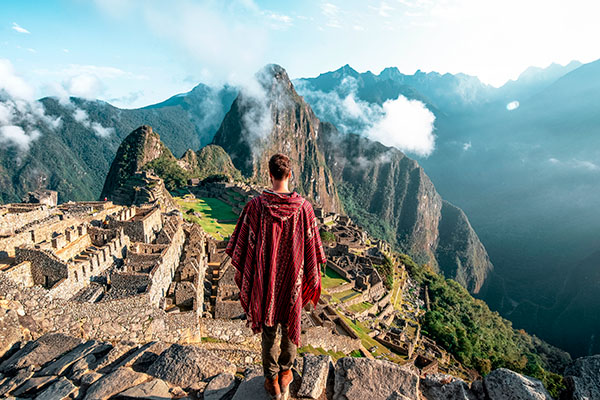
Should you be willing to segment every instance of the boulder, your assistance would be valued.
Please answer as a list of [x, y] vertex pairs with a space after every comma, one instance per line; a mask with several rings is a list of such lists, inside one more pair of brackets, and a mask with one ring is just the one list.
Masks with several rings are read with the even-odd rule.
[[226, 373], [222, 373], [213, 378], [210, 382], [205, 389], [204, 394], [204, 400], [220, 400], [232, 390], [235, 386], [235, 378], [232, 374]]
[[338, 360], [335, 370], [334, 400], [350, 400], [354, 399], [387, 400], [394, 392], [412, 399], [419, 400], [418, 386], [419, 378], [414, 365], [406, 365], [402, 366], [386, 361], [361, 358], [345, 357]]
[[145, 382], [130, 388], [119, 394], [118, 398], [129, 400], [171, 400], [172, 396], [169, 389], [169, 385], [160, 379], [155, 379], [149, 382]]
[[468, 384], [462, 380], [446, 374], [430, 374], [420, 381], [420, 385], [421, 393], [425, 399], [430, 400], [477, 400], [477, 396], [470, 390]]
[[69, 394], [70, 395], [77, 390], [77, 387], [70, 381], [67, 378], [61, 377], [38, 395], [35, 400], [61, 400], [69, 398]]
[[7, 372], [16, 369], [24, 368], [30, 366], [42, 366], [57, 357], [71, 350], [81, 343], [81, 340], [63, 334], [56, 333], [44, 335], [35, 341], [29, 342], [23, 347], [0, 365], [0, 372]]
[[31, 378], [18, 388], [12, 392], [13, 395], [19, 397], [23, 395], [27, 395], [32, 394], [37, 392], [41, 389], [53, 382], [59, 377], [55, 376], [43, 376], [41, 377], [35, 377]]
[[0, 397], [7, 394], [21, 385], [27, 381], [34, 373], [34, 369], [33, 365], [28, 367], [20, 370], [19, 369], [13, 377], [6, 377], [2, 382], [0, 386]]
[[314, 399], [318, 399], [326, 388], [328, 375], [332, 361], [330, 356], [320, 355], [322, 356], [317, 356], [306, 354], [303, 359], [303, 367], [302, 382], [298, 393], [298, 397], [304, 397]]
[[57, 360], [49, 365], [39, 372], [39, 375], [62, 375], [66, 369], [81, 359], [90, 354], [104, 351], [110, 349], [112, 346], [108, 344], [100, 343], [94, 340], [92, 340], [79, 345], [72, 350], [65, 354]]
[[128, 368], [119, 368], [111, 373], [102, 377], [94, 382], [87, 391], [84, 400], [102, 400], [107, 399], [129, 388], [139, 384], [147, 380], [148, 376]]
[[505, 368], [501, 368], [493, 371], [484, 378], [484, 386], [490, 400], [552, 400], [552, 398], [545, 388], [540, 380], [531, 377], [525, 376]]
[[270, 397], [264, 389], [264, 378], [262, 371], [259, 367], [251, 367], [246, 370], [244, 379], [240, 384], [232, 400], [246, 400], [250, 399], [255, 400], [270, 400]]
[[236, 370], [235, 365], [216, 356], [208, 350], [199, 348], [192, 345], [185, 345], [173, 344], [160, 355], [147, 371], [147, 373], [155, 377], [185, 388], [195, 389], [203, 386], [202, 381], [222, 373], [226, 373], [235, 374]]
[[600, 399], [600, 355], [578, 358], [569, 366], [564, 370], [565, 382], [567, 387], [566, 396], [567, 400], [577, 400]]

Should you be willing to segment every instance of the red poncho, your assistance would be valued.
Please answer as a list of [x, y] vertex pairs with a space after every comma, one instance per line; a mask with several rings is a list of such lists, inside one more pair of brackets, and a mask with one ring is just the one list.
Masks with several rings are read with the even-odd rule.
[[265, 190], [262, 195], [251, 200], [243, 209], [225, 252], [231, 257], [233, 266], [237, 269], [235, 280], [240, 290], [240, 301], [255, 334], [260, 332], [263, 325], [274, 326], [278, 323], [288, 324], [288, 334], [292, 342], [299, 346], [301, 327], [301, 310], [310, 300], [314, 305], [318, 302], [321, 291], [320, 265], [326, 261], [314, 212], [311, 204], [295, 192], [291, 194], [279, 194]]

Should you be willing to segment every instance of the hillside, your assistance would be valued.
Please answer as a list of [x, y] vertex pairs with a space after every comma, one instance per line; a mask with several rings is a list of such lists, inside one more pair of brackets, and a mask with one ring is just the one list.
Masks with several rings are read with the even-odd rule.
[[342, 201], [346, 210], [351, 217], [377, 237], [387, 240], [420, 262], [426, 262], [442, 271], [445, 276], [456, 280], [473, 293], [477, 293], [493, 267], [484, 248], [462, 210], [442, 200], [431, 181], [419, 164], [394, 148], [387, 147], [357, 135], [340, 133], [330, 124], [322, 123], [320, 145], [325, 151], [327, 163], [332, 169], [334, 180], [339, 186]]
[[[132, 131], [142, 125], [149, 125], [160, 132], [163, 141], [176, 156], [181, 156], [189, 148], [196, 150], [210, 142], [236, 92], [233, 88], [213, 89], [200, 85], [188, 93], [177, 95], [162, 103], [139, 109], [121, 109], [101, 101], [90, 101], [72, 97], [69, 103], [63, 104], [55, 98], [43, 98], [40, 102], [48, 116], [61, 119], [60, 129], [53, 130], [43, 124], [38, 127], [40, 134], [31, 144], [27, 152], [23, 153], [13, 146], [1, 146], [0, 151], [0, 202], [18, 202], [26, 192], [40, 188], [58, 190], [60, 201], [81, 200], [100, 197], [102, 185], [121, 141]], [[108, 129], [108, 135], [98, 136], [91, 127], [94, 122]], [[78, 114], [87, 117], [79, 120], [74, 117]]]

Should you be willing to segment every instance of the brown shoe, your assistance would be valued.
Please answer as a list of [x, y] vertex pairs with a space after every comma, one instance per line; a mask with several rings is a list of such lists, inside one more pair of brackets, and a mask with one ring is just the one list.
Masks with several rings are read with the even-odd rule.
[[282, 396], [282, 400], [287, 400], [289, 397], [289, 389], [290, 385], [293, 380], [293, 373], [291, 369], [290, 370], [280, 371], [279, 375], [279, 379], [281, 390]]
[[277, 375], [272, 379], [265, 377], [264, 387], [266, 391], [270, 396], [271, 399], [275, 399], [277, 400], [281, 399], [281, 392], [280, 387], [278, 381], [278, 377]]

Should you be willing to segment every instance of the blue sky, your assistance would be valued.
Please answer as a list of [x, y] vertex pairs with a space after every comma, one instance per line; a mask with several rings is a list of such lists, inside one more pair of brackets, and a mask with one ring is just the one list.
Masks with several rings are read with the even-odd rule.
[[225, 82], [242, 83], [261, 66], [270, 62], [280, 63], [293, 78], [311, 76], [349, 64], [359, 71], [371, 70], [376, 73], [389, 66], [396, 66], [405, 74], [417, 70], [473, 74], [486, 82], [497, 86], [516, 76], [530, 65], [545, 67], [552, 62], [565, 64], [574, 59], [587, 62], [600, 58], [594, 39], [600, 36], [600, 25], [595, 21], [600, 9], [595, 1], [517, 0], [362, 0], [309, 0], [292, 2], [248, 0], [224, 1], [191, 1], [75, 0], [37, 1], [3, 0], [0, 7], [0, 59], [8, 60], [15, 73], [32, 87], [37, 96], [66, 94], [102, 99], [123, 107], [136, 107], [158, 102], [176, 93], [187, 91], [200, 82], [216, 84]]

